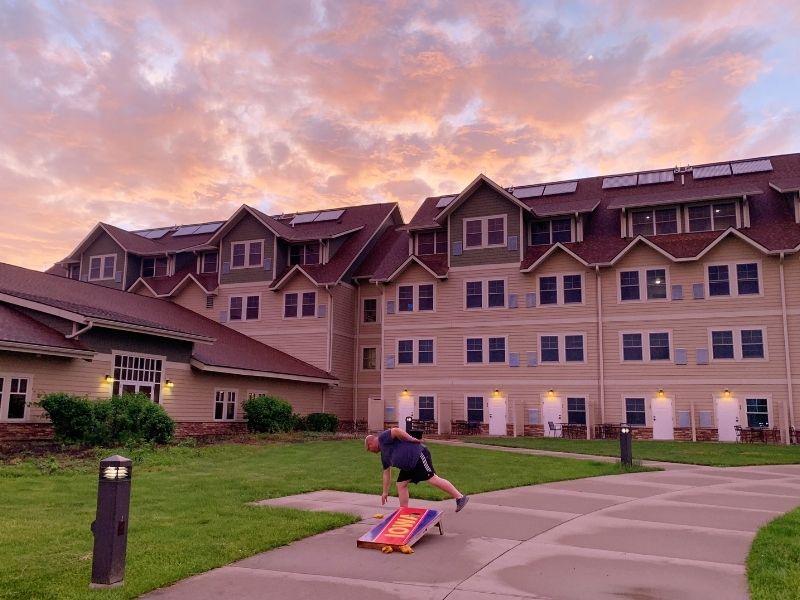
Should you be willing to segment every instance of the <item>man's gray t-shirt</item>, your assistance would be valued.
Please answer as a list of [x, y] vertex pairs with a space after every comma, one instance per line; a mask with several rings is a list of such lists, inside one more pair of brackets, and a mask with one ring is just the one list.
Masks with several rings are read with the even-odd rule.
[[391, 436], [391, 430], [387, 430], [378, 435], [378, 440], [381, 452], [381, 459], [384, 470], [392, 466], [404, 470], [412, 470], [416, 465], [422, 451], [423, 445], [419, 443], [396, 439]]

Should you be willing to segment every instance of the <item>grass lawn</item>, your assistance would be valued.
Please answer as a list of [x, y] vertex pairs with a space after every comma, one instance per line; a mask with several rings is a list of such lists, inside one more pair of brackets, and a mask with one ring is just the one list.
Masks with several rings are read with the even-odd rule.
[[[225, 444], [202, 447], [170, 447], [152, 451], [118, 452], [135, 460], [133, 476], [125, 587], [115, 590], [89, 591], [93, 539], [89, 529], [96, 507], [97, 461], [49, 457], [0, 466], [0, 599], [130, 598], [186, 577], [357, 520], [347, 515], [250, 506], [251, 501], [325, 489], [376, 494], [376, 510], [381, 489], [381, 469], [379, 457], [364, 452], [361, 440], [317, 441], [302, 443], [267, 443], [262, 441], [256, 444]], [[438, 445], [431, 449], [437, 470], [466, 494], [544, 482], [618, 473], [621, 468], [616, 464], [533, 456]], [[429, 485], [412, 486], [412, 497], [433, 499], [445, 497]]]
[[[780, 464], [800, 464], [800, 447], [780, 445], [703, 442], [632, 440], [633, 460], [650, 460], [724, 467], [729, 466]], [[595, 455], [596, 456], [620, 456], [619, 440], [582, 440], [555, 438], [517, 437], [466, 437], [465, 441], [483, 444]]]
[[747, 573], [752, 600], [800, 600], [800, 507], [760, 529], [753, 543], [747, 562]]

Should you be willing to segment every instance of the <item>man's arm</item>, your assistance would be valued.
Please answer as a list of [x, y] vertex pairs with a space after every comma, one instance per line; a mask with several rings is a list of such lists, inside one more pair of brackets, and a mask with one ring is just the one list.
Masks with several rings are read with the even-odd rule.
[[391, 467], [384, 469], [383, 474], [382, 496], [381, 501], [381, 505], [385, 504], [388, 498], [388, 494], [390, 483], [390, 479]]
[[397, 427], [394, 427], [390, 429], [392, 438], [398, 439], [404, 441], [416, 443], [421, 443], [421, 440], [415, 438], [409, 434], [405, 431]]

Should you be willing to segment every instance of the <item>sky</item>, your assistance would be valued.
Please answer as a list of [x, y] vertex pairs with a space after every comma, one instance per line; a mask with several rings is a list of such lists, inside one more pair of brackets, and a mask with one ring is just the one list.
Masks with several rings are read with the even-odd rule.
[[0, 0], [0, 261], [43, 270], [69, 253], [99, 220], [129, 229], [226, 219], [243, 203], [272, 214], [377, 202], [398, 202], [407, 221], [425, 197], [459, 192], [480, 173], [509, 186], [800, 151], [800, 2], [779, 0], [561, 1], [466, 0], [417, 2], [141, 0], [136, 2]]

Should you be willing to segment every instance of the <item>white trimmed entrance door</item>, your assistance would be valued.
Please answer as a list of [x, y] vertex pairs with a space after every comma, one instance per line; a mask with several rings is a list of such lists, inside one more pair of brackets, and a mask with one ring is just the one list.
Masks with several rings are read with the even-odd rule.
[[413, 419], [414, 409], [414, 397], [407, 395], [402, 395], [398, 397], [397, 414], [398, 427], [405, 430], [405, 418], [411, 416]]
[[379, 431], [384, 429], [385, 414], [384, 413], [384, 404], [382, 398], [369, 397], [368, 402], [368, 429], [371, 431]]
[[736, 442], [736, 433], [735, 426], [739, 425], [739, 416], [740, 408], [739, 401], [733, 398], [716, 397], [715, 403], [719, 441], [725, 441]]
[[662, 440], [670, 440], [674, 439], [674, 415], [672, 398], [666, 397], [656, 397], [651, 399], [651, 412], [653, 424], [653, 439]]
[[502, 436], [507, 435], [507, 399], [502, 397], [490, 397], [488, 402], [489, 406], [489, 435]]
[[[562, 399], [559, 397], [547, 397], [542, 399], [542, 421], [544, 429], [544, 437], [562, 437], [562, 432], [559, 423], [563, 422], [562, 415]], [[551, 430], [549, 426], [550, 421], [554, 424], [555, 429]]]

